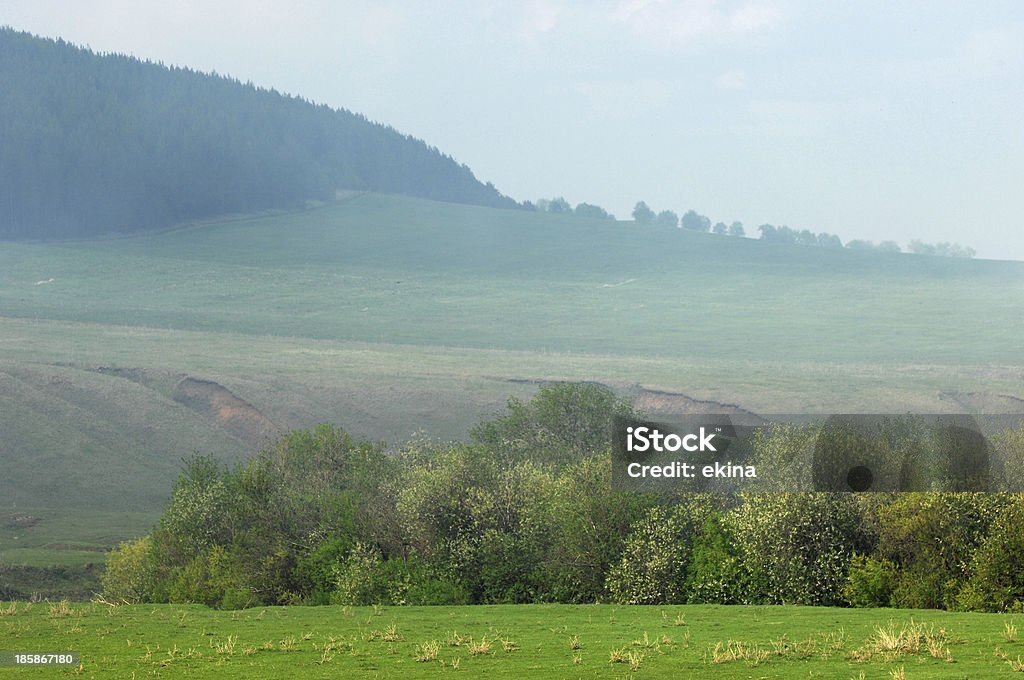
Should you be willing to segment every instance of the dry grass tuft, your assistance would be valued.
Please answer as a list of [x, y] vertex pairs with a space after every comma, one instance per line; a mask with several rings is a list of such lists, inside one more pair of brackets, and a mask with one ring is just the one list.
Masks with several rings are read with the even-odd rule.
[[478, 642], [474, 642], [471, 637], [467, 647], [467, 649], [471, 655], [476, 656], [486, 654], [490, 654], [492, 649], [492, 644], [485, 636]]
[[435, 640], [424, 642], [416, 646], [416, 652], [414, 657], [417, 662], [429, 662], [437, 659], [441, 646], [439, 642]]
[[234, 654], [235, 645], [237, 641], [237, 636], [229, 635], [223, 643], [214, 643], [215, 651], [219, 654], [230, 655]]
[[712, 663], [718, 664], [739, 661], [744, 661], [751, 665], [756, 666], [768, 660], [771, 655], [769, 651], [760, 648], [755, 645], [747, 644], [740, 641], [729, 640], [725, 644], [717, 642], [711, 652]]

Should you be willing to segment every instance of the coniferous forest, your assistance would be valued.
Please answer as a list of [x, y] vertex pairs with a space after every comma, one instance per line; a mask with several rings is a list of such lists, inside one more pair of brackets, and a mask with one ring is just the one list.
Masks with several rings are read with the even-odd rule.
[[113, 54], [98, 54], [60, 40], [43, 39], [8, 28], [0, 28], [0, 188], [0, 237], [37, 239], [79, 237], [156, 228], [221, 215], [303, 207], [307, 201], [332, 199], [339, 190], [364, 190], [499, 207], [516, 207], [516, 203], [475, 178], [469, 168], [421, 141], [343, 109], [339, 110], [232, 79]]

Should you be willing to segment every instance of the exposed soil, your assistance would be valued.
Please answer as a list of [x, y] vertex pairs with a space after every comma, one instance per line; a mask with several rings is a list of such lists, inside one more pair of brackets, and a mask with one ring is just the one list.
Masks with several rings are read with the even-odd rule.
[[[597, 385], [611, 390], [621, 397], [629, 398], [636, 409], [650, 416], [689, 414], [718, 414], [741, 415], [756, 419], [760, 419], [756, 414], [735, 404], [699, 399], [680, 393], [649, 389], [637, 384], [626, 386], [619, 386], [593, 381], [578, 381], [583, 383]], [[505, 381], [517, 384], [535, 384], [540, 386], [564, 383], [565, 381], [522, 378], [510, 378]]]
[[968, 413], [977, 414], [1024, 414], [1024, 400], [1015, 396], [986, 392], [964, 392], [950, 391], [941, 393], [940, 397], [945, 400], [951, 401]]
[[759, 418], [756, 414], [743, 408], [739, 405], [709, 400], [696, 399], [685, 394], [644, 388], [637, 385], [633, 390], [633, 406], [642, 412], [653, 415], [694, 414], [704, 413], [713, 414], [742, 415], [751, 418]]
[[216, 382], [187, 376], [182, 379], [175, 388], [173, 400], [213, 420], [225, 429], [252, 446], [259, 446], [265, 443], [277, 430], [276, 426], [253, 405], [238, 397], [229, 390]]

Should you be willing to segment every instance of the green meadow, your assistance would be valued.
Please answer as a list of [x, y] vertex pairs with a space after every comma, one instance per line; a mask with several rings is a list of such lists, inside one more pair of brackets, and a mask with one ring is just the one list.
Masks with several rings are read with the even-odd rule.
[[671, 677], [760, 678], [1011, 678], [1024, 668], [1024, 642], [1019, 637], [1017, 616], [900, 610], [847, 610], [801, 607], [542, 605], [451, 607], [281, 607], [228, 612], [197, 606], [159, 605], [111, 606], [100, 604], [71, 605], [59, 603], [0, 604], [0, 624], [4, 651], [79, 652], [80, 666], [45, 671], [38, 668], [4, 669], [5, 677], [64, 676], [94, 678], [154, 677], [403, 678], [479, 677], [508, 678], [648, 678]]

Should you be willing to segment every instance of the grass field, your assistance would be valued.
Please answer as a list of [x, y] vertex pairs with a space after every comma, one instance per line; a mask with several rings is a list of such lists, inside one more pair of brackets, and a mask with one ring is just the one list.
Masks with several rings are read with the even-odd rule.
[[[679, 404], [664, 392], [766, 412], [1020, 411], [1024, 320], [1018, 312], [1024, 293], [1024, 264], [805, 248], [621, 223], [441, 203], [360, 193], [330, 205], [294, 214], [227, 220], [127, 238], [61, 243], [3, 243], [0, 252], [0, 478], [0, 525], [30, 506], [45, 520], [22, 532], [27, 548], [0, 534], [0, 562], [81, 564], [88, 556], [74, 549], [46, 552], [45, 544], [75, 545], [82, 540], [74, 525], [49, 510], [137, 513], [159, 512], [183, 458], [198, 450], [228, 462], [243, 458], [281, 431], [331, 421], [362, 437], [398, 445], [416, 432], [440, 439], [463, 438], [473, 424], [499, 410], [510, 396], [529, 397], [544, 380], [592, 380], [611, 385], [627, 396], [657, 396], [647, 402], [670, 410]], [[139, 532], [131, 521], [110, 523], [112, 542]], [[66, 529], [58, 541], [32, 536]]]
[[437, 677], [549, 678], [707, 677], [738, 678], [1011, 678], [1024, 666], [1024, 642], [1018, 636], [1019, 617], [927, 611], [778, 607], [551, 605], [379, 608], [303, 607], [255, 609], [236, 612], [216, 611], [200, 606], [150, 605], [111, 607], [97, 604], [21, 603], [0, 606], [1, 651], [79, 651], [82, 666], [63, 670], [4, 669], [5, 676], [20, 678], [56, 675], [93, 678], [158, 677], [432, 678]]

